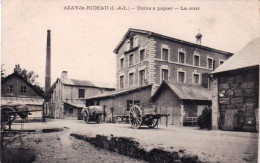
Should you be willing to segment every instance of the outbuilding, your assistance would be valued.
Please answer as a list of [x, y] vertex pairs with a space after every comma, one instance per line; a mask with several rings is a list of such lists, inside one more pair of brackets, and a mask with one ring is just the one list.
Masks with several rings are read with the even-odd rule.
[[[151, 102], [157, 107], [157, 113], [169, 115], [168, 120], [168, 124], [175, 125], [181, 125], [179, 126], [188, 125], [196, 125], [198, 117], [202, 112], [205, 107], [211, 107], [211, 92], [206, 88], [200, 85], [188, 84], [178, 83], [170, 84], [164, 81], [163, 82], [151, 98]], [[168, 117], [164, 117], [161, 119], [161, 123], [167, 122], [164, 118]]]
[[260, 38], [258, 37], [250, 42], [243, 48], [234, 55], [228, 60], [224, 63], [212, 73], [214, 78], [213, 85], [213, 93], [212, 116], [213, 128], [218, 129], [227, 130], [234, 131], [232, 130], [247, 131], [254, 131], [258, 130], [258, 120], [259, 98], [259, 80], [260, 48], [259, 49], [260, 42]]

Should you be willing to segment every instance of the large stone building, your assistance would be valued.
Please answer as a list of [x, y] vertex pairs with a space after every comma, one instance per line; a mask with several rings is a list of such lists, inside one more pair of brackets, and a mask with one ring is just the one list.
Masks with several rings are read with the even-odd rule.
[[212, 116], [213, 128], [217, 129], [230, 130], [234, 130], [253, 131], [258, 130], [258, 120], [259, 98], [259, 81], [260, 47], [259, 49], [260, 42], [260, 38], [258, 37], [250, 42], [243, 48], [239, 51], [226, 62], [213, 72], [214, 82], [213, 80], [213, 85]]
[[68, 77], [67, 71], [63, 71], [61, 77], [62, 78], [58, 78], [48, 91], [48, 95], [47, 104], [49, 109], [45, 111], [46, 115], [51, 117], [52, 118], [77, 118], [79, 114], [81, 111], [82, 107], [86, 106], [83, 99], [109, 91], [114, 91], [115, 89], [111, 87], [105, 86], [98, 86], [94, 84], [89, 81], [82, 80], [70, 79]]
[[[29, 111], [32, 111], [30, 115], [25, 120], [25, 122], [36, 121], [42, 121], [43, 114], [42, 116], [42, 114], [44, 98], [44, 94], [43, 90], [27, 81], [21, 74], [22, 69], [21, 71], [20, 65], [16, 65], [16, 66], [13, 73], [5, 78], [1, 83], [1, 105], [17, 105], [22, 104], [27, 105]], [[19, 120], [19, 117], [17, 117], [17, 120]]]
[[167, 81], [172, 84], [176, 82], [180, 83], [197, 84], [204, 84], [208, 86], [208, 74], [210, 73], [233, 54], [226, 52], [200, 45], [202, 35], [199, 32], [196, 36], [197, 44], [184, 41], [152, 32], [143, 30], [133, 29], [129, 29], [117, 46], [114, 51], [116, 55], [117, 67], [117, 89], [124, 89], [144, 85], [153, 84], [152, 94], [163, 80]]
[[[150, 103], [151, 97], [159, 86], [164, 81], [171, 85], [180, 84], [199, 86], [201, 91], [203, 85], [206, 89], [211, 87], [211, 83], [208, 75], [216, 68], [227, 60], [233, 54], [226, 52], [200, 45], [202, 36], [199, 32], [196, 36], [197, 43], [192, 43], [152, 32], [144, 30], [133, 29], [129, 29], [114, 50], [116, 57], [117, 68], [116, 75], [117, 90], [116, 91], [92, 97], [86, 99], [87, 104], [101, 105], [105, 108], [112, 108], [110, 109], [106, 109], [106, 114], [123, 114], [130, 109], [131, 104], [146, 104]], [[170, 114], [171, 122], [170, 124], [174, 124], [174, 108], [181, 110], [181, 105], [173, 106], [167, 108]], [[198, 114], [197, 103], [193, 104], [194, 106], [185, 107]], [[208, 102], [202, 104], [204, 105], [211, 104], [211, 100], [204, 98]], [[165, 105], [163, 105], [157, 101], [162, 106], [157, 106], [166, 111]], [[195, 101], [199, 101], [201, 99], [192, 99]], [[210, 90], [206, 90], [208, 95]], [[178, 122], [178, 124], [183, 124], [182, 122]], [[190, 89], [195, 88], [191, 86]], [[120, 101], [120, 103], [116, 102], [114, 101]]]

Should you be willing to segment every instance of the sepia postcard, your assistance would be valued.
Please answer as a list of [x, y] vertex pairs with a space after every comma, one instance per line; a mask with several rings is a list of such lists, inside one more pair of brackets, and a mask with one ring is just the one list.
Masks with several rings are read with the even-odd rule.
[[260, 50], [260, 1], [255, 0], [197, 1], [157, 0], [69, 0], [2, 0], [1, 19], [1, 162], [98, 162], [132, 162], [233, 163], [258, 163], [259, 118]]

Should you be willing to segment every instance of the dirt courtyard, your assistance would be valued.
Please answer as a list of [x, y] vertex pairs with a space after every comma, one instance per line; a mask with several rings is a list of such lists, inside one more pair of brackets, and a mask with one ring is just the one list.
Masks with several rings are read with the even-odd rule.
[[[197, 155], [201, 161], [210, 162], [224, 162], [228, 163], [232, 162], [236, 163], [241, 162], [257, 162], [258, 144], [258, 133], [236, 132], [232, 132], [212, 130], [211, 131], [205, 130], [200, 130], [196, 127], [159, 126], [159, 128], [151, 129], [144, 127], [137, 129], [132, 129], [129, 124], [114, 124], [110, 123], [92, 124], [87, 124], [83, 121], [75, 120], [47, 120], [47, 122], [43, 123], [14, 124], [12, 127], [13, 130], [20, 130], [21, 128], [25, 130], [37, 130], [36, 134], [30, 134], [25, 137], [26, 144], [30, 147], [30, 142], [34, 139], [41, 139], [37, 148], [42, 153], [41, 156], [48, 157], [50, 160], [40, 160], [44, 158], [36, 157], [40, 161], [54, 162], [53, 158], [56, 154], [60, 156], [62, 155], [66, 156], [64, 162], [82, 162], [79, 160], [74, 160], [76, 153], [80, 153], [82, 155], [86, 155], [83, 153], [88, 151], [85, 146], [91, 145], [80, 140], [75, 140], [68, 135], [72, 133], [91, 136], [101, 135], [110, 136], [131, 137], [138, 141], [145, 149], [149, 150], [153, 148], [162, 148], [168, 151], [174, 151], [183, 150], [188, 154]], [[95, 158], [92, 162], [135, 162], [140, 160], [135, 160], [115, 153], [115, 155], [119, 155], [120, 159], [116, 158], [113, 160], [98, 160]], [[66, 127], [63, 132], [49, 133], [39, 133], [42, 129], [55, 128], [63, 128]], [[78, 148], [80, 152], [65, 151], [70, 148]], [[62, 150], [55, 150], [55, 146], [60, 146]], [[44, 134], [49, 135], [44, 138], [40, 136]], [[96, 156], [88, 156], [89, 157], [98, 157]], [[50, 139], [49, 141], [45, 139]], [[47, 143], [42, 143], [44, 141]]]

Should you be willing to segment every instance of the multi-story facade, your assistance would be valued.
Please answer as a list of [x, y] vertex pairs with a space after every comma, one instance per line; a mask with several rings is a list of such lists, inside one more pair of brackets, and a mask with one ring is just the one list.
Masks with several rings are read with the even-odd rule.
[[[116, 74], [117, 80], [117, 89], [120, 90], [127, 89], [132, 87], [153, 84], [152, 93], [153, 93], [163, 80], [172, 84], [176, 82], [180, 83], [197, 84], [203, 84], [208, 86], [208, 74], [210, 73], [233, 54], [197, 44], [184, 41], [148, 31], [135, 29], [129, 29], [115, 49], [114, 52], [117, 56], [116, 58], [117, 62], [117, 70]], [[200, 33], [196, 37], [199, 42], [202, 36]]]
[[89, 81], [82, 80], [70, 79], [68, 77], [67, 71], [63, 71], [61, 76], [62, 77], [57, 79], [48, 92], [48, 97], [47, 104], [49, 109], [50, 110], [46, 111], [46, 115], [50, 116], [52, 118], [65, 118], [69, 117], [73, 118], [77, 118], [79, 113], [81, 112], [81, 108], [85, 106], [84, 99], [93, 96], [109, 91], [114, 91], [115, 89], [113, 88], [97, 86]]

